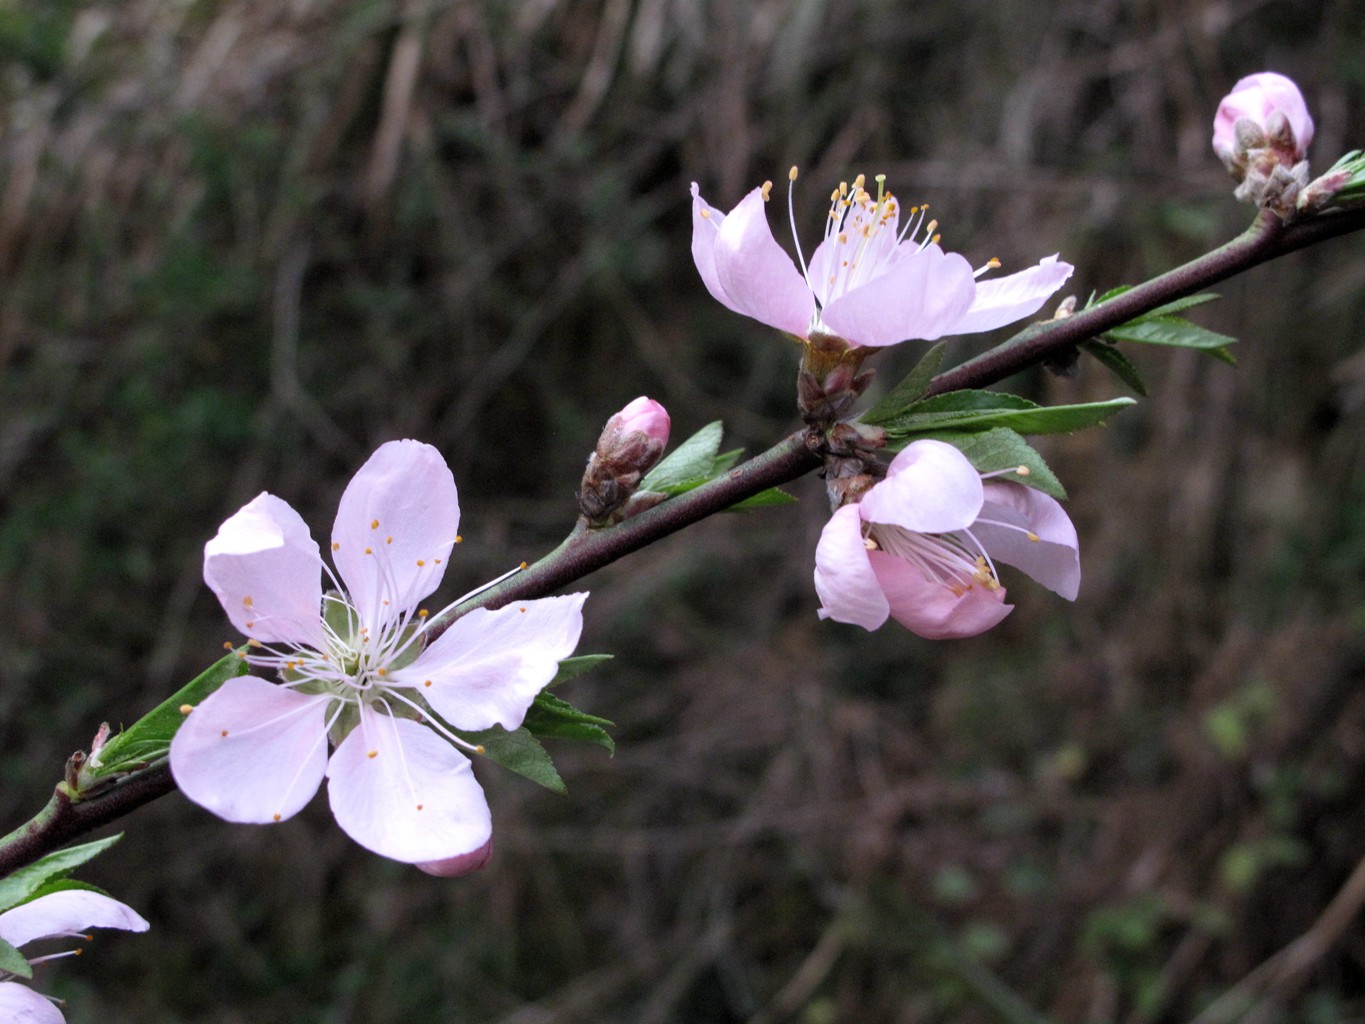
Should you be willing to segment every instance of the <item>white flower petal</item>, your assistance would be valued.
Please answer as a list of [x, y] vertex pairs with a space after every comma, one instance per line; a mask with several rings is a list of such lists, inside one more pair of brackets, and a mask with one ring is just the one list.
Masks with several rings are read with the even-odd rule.
[[926, 439], [911, 443], [892, 460], [884, 480], [875, 485], [861, 500], [861, 514], [864, 521], [896, 525], [914, 533], [948, 533], [970, 526], [979, 514], [984, 493], [980, 475], [960, 450], [944, 442]]
[[178, 787], [191, 800], [230, 822], [268, 823], [289, 818], [307, 804], [319, 786], [326, 770], [326, 714], [329, 698], [322, 695], [305, 695], [248, 675], [230, 680], [191, 711], [173, 739], [170, 750], [170, 766]]
[[801, 272], [774, 238], [767, 221], [761, 189], [754, 189], [724, 219], [717, 233], [713, 250], [716, 280], [726, 297], [722, 301], [733, 310], [774, 328], [799, 337], [805, 337], [815, 306], [814, 299]]
[[374, 633], [422, 600], [439, 586], [458, 530], [459, 508], [455, 482], [442, 456], [434, 447], [417, 441], [403, 440], [383, 444], [352, 478], [340, 501], [332, 536], [334, 563], [365, 625]]
[[868, 630], [875, 630], [885, 622], [890, 612], [890, 606], [872, 569], [862, 534], [862, 523], [857, 505], [846, 505], [836, 511], [822, 531], [816, 550], [815, 588], [821, 600], [820, 617], [859, 625]]
[[[980, 518], [991, 522], [979, 522], [972, 529], [993, 559], [1014, 566], [1066, 599], [1075, 600], [1080, 584], [1078, 540], [1074, 526], [1058, 502], [1038, 490], [1010, 482], [990, 481], [985, 485], [986, 497]], [[1029, 530], [1039, 539], [1029, 540]]]
[[14, 946], [21, 946], [33, 940], [82, 932], [91, 928], [115, 928], [137, 932], [147, 931], [149, 923], [126, 905], [106, 895], [88, 890], [71, 889], [53, 892], [0, 913], [0, 937]]
[[868, 283], [832, 298], [820, 317], [831, 330], [855, 346], [881, 347], [907, 340], [933, 340], [956, 331], [956, 325], [971, 305], [976, 287], [970, 265], [960, 254], [943, 252], [936, 244], [917, 251], [905, 242], [896, 257], [887, 261], [886, 271]]
[[339, 826], [359, 844], [380, 855], [408, 863], [440, 861], [476, 851], [490, 840], [492, 819], [482, 791], [473, 774], [469, 760], [429, 728], [416, 722], [362, 709], [361, 723], [337, 748], [328, 767], [329, 801]]
[[20, 984], [12, 982], [2, 982], [0, 986], [0, 1020], [8, 1024], [65, 1024], [64, 1016], [53, 1003], [38, 993]]
[[1040, 261], [1038, 265], [1004, 277], [981, 280], [977, 283], [974, 299], [970, 307], [949, 333], [956, 335], [985, 331], [1014, 322], [1036, 312], [1050, 296], [1068, 280], [1075, 268], [1059, 260], [1055, 254]]
[[223, 523], [218, 532], [205, 546], [204, 578], [235, 626], [248, 636], [268, 643], [279, 642], [326, 647], [320, 622], [322, 562], [317, 545], [298, 513], [286, 501], [264, 492]]
[[556, 674], [559, 661], [573, 653], [582, 630], [582, 609], [587, 593], [517, 602], [497, 610], [476, 609], [455, 622], [409, 666], [390, 675], [391, 683], [415, 686], [442, 718], [458, 729], [482, 730], [499, 724], [510, 731], [518, 727], [535, 697]]

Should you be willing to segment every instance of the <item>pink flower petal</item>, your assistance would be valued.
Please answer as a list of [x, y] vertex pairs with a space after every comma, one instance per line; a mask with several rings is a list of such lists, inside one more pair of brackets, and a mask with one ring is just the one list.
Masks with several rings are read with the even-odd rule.
[[106, 895], [88, 890], [70, 889], [53, 892], [0, 913], [0, 937], [14, 946], [21, 946], [33, 940], [82, 932], [91, 928], [115, 928], [137, 932], [147, 931], [149, 923], [126, 905]]
[[871, 282], [833, 299], [820, 314], [823, 323], [854, 346], [881, 347], [912, 339], [931, 340], [953, 333], [956, 324], [971, 306], [975, 288], [972, 269], [962, 255], [945, 253], [935, 244], [915, 252], [911, 243], [903, 243], [900, 252], [889, 264], [888, 271]]
[[[993, 559], [1019, 568], [1040, 583], [1068, 600], [1076, 599], [1080, 582], [1078, 540], [1074, 526], [1058, 502], [1038, 490], [1010, 482], [992, 481], [986, 484], [986, 499], [979, 522], [972, 529]], [[1039, 539], [1029, 540], [1026, 531], [1032, 531]]]
[[442, 456], [434, 447], [410, 439], [383, 444], [354, 476], [342, 496], [332, 534], [334, 562], [364, 624], [372, 633], [414, 606], [438, 587], [458, 531], [459, 509], [455, 482]]
[[299, 811], [316, 792], [326, 769], [326, 710], [330, 699], [324, 695], [304, 695], [255, 677], [247, 676], [231, 679], [191, 711], [173, 739], [170, 749], [170, 768], [178, 786], [189, 799], [228, 821], [247, 823], [267, 823], [287, 819]]
[[762, 189], [755, 189], [744, 198], [719, 226], [713, 250], [717, 282], [724, 296], [721, 301], [731, 309], [765, 324], [798, 337], [805, 337], [814, 311], [814, 300], [802, 274], [774, 238], [767, 221]]
[[1297, 153], [1304, 155], [1314, 135], [1314, 123], [1301, 91], [1293, 80], [1275, 72], [1262, 72], [1243, 77], [1237, 82], [1230, 93], [1222, 99], [1215, 117], [1212, 143], [1216, 154], [1226, 162], [1232, 157], [1235, 149], [1235, 122], [1246, 116], [1264, 129], [1271, 114], [1277, 110], [1284, 113], [1294, 134]]
[[895, 457], [888, 468], [888, 475], [864, 496], [860, 506], [862, 520], [869, 522], [896, 525], [916, 533], [947, 533], [969, 527], [979, 514], [984, 493], [980, 475], [958, 449], [944, 442], [927, 439], [911, 443]]
[[267, 643], [281, 642], [326, 647], [320, 621], [322, 561], [317, 546], [300, 516], [284, 500], [263, 492], [223, 523], [218, 532], [205, 546], [204, 578], [235, 626], [244, 634]]
[[491, 815], [468, 759], [431, 729], [412, 720], [395, 718], [363, 708], [360, 723], [335, 751], [328, 768], [330, 806], [339, 825], [356, 842], [377, 854], [407, 863], [441, 861], [476, 851], [491, 839]]
[[2, 982], [0, 986], [0, 1020], [10, 1024], [65, 1024], [65, 1017], [54, 1004], [38, 993], [20, 984], [11, 982]]
[[555, 676], [559, 661], [573, 653], [582, 630], [582, 609], [587, 593], [519, 602], [497, 610], [476, 609], [455, 622], [409, 666], [390, 674], [392, 684], [414, 686], [444, 720], [459, 729], [480, 730], [500, 725], [509, 731], [519, 727], [534, 698]]
[[492, 847], [491, 839], [480, 848], [471, 852], [442, 860], [416, 863], [417, 868], [427, 874], [439, 877], [459, 877], [481, 869], [486, 866], [491, 856]]
[[693, 226], [692, 251], [694, 262], [704, 283], [711, 295], [728, 308], [741, 313], [745, 312], [734, 305], [719, 282], [715, 262], [715, 252], [716, 238], [721, 224], [725, 219], [725, 215], [712, 207], [700, 196], [698, 184], [694, 181], [691, 185]]
[[845, 505], [835, 512], [822, 531], [816, 550], [815, 588], [821, 600], [820, 617], [858, 625], [870, 631], [879, 628], [887, 619], [891, 610], [870, 564], [862, 533], [862, 523], [857, 505]]
[[[882, 223], [873, 224], [863, 211], [845, 221], [844, 230], [827, 235], [813, 252], [808, 263], [810, 284], [822, 307], [826, 307], [841, 295], [872, 282], [890, 271], [897, 261], [899, 209], [897, 205]], [[865, 236], [861, 229], [865, 224], [871, 229]]]
[[984, 280], [977, 283], [975, 297], [968, 311], [951, 330], [951, 334], [966, 334], [989, 330], [1011, 323], [1036, 312], [1050, 296], [1068, 280], [1074, 269], [1070, 264], [1059, 262], [1055, 254], [1040, 261], [1038, 265], [1004, 277]]
[[889, 604], [891, 617], [915, 634], [930, 639], [953, 639], [973, 636], [992, 628], [1008, 615], [1013, 606], [1004, 603], [1005, 590], [974, 583], [959, 594], [939, 581], [927, 579], [920, 569], [886, 552], [874, 551], [869, 553], [869, 560]]

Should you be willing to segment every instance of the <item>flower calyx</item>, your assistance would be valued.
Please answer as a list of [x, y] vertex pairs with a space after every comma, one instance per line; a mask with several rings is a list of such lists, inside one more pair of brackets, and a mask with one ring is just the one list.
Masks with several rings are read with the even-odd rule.
[[619, 521], [655, 502], [643, 503], [631, 500], [643, 476], [658, 462], [667, 446], [671, 425], [670, 417], [664, 407], [655, 400], [640, 396], [610, 418], [589, 458], [580, 486], [579, 507], [582, 514], [594, 525], [605, 525]]

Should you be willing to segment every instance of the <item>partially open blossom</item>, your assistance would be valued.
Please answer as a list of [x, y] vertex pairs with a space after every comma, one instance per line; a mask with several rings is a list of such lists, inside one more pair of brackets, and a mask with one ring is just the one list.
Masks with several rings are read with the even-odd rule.
[[1301, 92], [1291, 79], [1274, 72], [1262, 72], [1243, 77], [1221, 101], [1214, 120], [1212, 143], [1215, 153], [1239, 179], [1245, 174], [1250, 156], [1259, 150], [1271, 153], [1275, 161], [1289, 168], [1304, 159], [1314, 133], [1314, 123]]
[[[912, 339], [926, 340], [993, 329], [1034, 313], [1071, 275], [1073, 267], [1051, 256], [1030, 268], [1008, 276], [978, 281], [979, 276], [1000, 265], [995, 259], [975, 271], [964, 257], [940, 249], [936, 223], [922, 206], [905, 211], [879, 175], [875, 196], [865, 188], [862, 175], [851, 184], [843, 183], [832, 193], [823, 238], [806, 263], [797, 237], [798, 267], [773, 237], [765, 213], [771, 182], [751, 192], [727, 215], [708, 205], [693, 182], [693, 258], [709, 293], [728, 308], [803, 340], [816, 335], [839, 337], [851, 347], [881, 347]], [[789, 190], [788, 209], [795, 237], [795, 219]]]
[[[413, 440], [382, 445], [353, 478], [341, 498], [330, 545], [337, 573], [332, 576], [301, 518], [285, 501], [264, 492], [227, 520], [205, 548], [204, 577], [234, 624], [249, 637], [248, 663], [279, 674], [276, 682], [250, 675], [230, 680], [190, 712], [171, 745], [170, 764], [178, 785], [189, 798], [231, 822], [271, 823], [288, 818], [305, 806], [326, 776], [330, 804], [337, 822], [358, 844], [395, 861], [470, 869], [491, 838], [491, 814], [456, 730], [517, 729], [534, 699], [578, 643], [585, 594], [518, 602], [494, 611], [475, 609], [428, 643], [428, 616], [419, 603], [439, 585], [457, 535], [459, 509], [454, 479], [437, 450]], [[324, 594], [321, 581], [325, 571], [334, 587]]]
[[[84, 932], [91, 928], [115, 928], [137, 932], [147, 931], [148, 922], [126, 905], [98, 892], [81, 889], [69, 889], [49, 893], [0, 913], [0, 938], [17, 947], [40, 939], [63, 938], [90, 939]], [[10, 1024], [63, 1024], [65, 1018], [55, 1004], [44, 996], [0, 971], [0, 1020]], [[34, 964], [70, 954], [56, 953], [30, 960]]]
[[667, 446], [671, 425], [667, 411], [659, 402], [641, 395], [610, 418], [589, 458], [580, 487], [580, 508], [588, 519], [597, 522], [606, 520], [629, 500], [646, 472], [658, 462]]
[[1010, 612], [994, 563], [1012, 564], [1069, 601], [1078, 593], [1080, 574], [1076, 531], [1059, 503], [1041, 492], [1016, 483], [983, 477], [956, 447], [932, 439], [909, 444], [890, 464], [885, 478], [870, 488], [858, 502], [839, 507], [823, 531], [816, 552], [815, 586], [823, 604], [819, 616], [875, 629], [891, 617], [916, 634], [932, 639], [968, 637], [992, 628]]

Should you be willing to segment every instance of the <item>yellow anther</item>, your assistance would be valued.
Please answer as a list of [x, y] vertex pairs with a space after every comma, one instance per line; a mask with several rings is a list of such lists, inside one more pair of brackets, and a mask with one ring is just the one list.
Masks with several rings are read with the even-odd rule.
[[417, 614], [420, 619], [424, 619], [428, 617], [429, 612], [425, 609], [419, 609]]
[[528, 562], [522, 561], [519, 565], [519, 570], [524, 570], [527, 568]]
[[836, 189], [832, 191], [830, 198], [831, 203], [834, 203], [838, 201], [840, 194], [839, 190]]
[[416, 810], [420, 812], [424, 809], [424, 805], [422, 804], [417, 804], [416, 806]]
[[385, 543], [388, 544], [392, 544], [394, 538], [391, 535], [386, 537], [386, 539]]
[[281, 816], [279, 813], [275, 813], [272, 817], [275, 822], [279, 822], [281, 820]]
[[340, 544], [334, 541], [332, 544], [332, 549], [334, 552], [340, 549]]
[[376, 750], [372, 750], [367, 752], [366, 756], [370, 759], [377, 757], [378, 751]]
[[234, 648], [234, 644], [230, 641], [225, 641], [223, 645], [225, 650], [231, 650]]
[[762, 199], [766, 202], [770, 200], [770, 195], [772, 187], [772, 182], [769, 180], [764, 182], [761, 188]]
[[1026, 465], [1020, 465], [1014, 471], [1017, 476], [1029, 476], [1031, 473], [1031, 469]]
[[437, 565], [441, 565], [442, 560], [438, 558], [434, 559], [433, 560], [433, 564]]
[[1031, 531], [1027, 531], [1026, 535], [1028, 539], [1033, 542], [1038, 542], [1041, 540], [1040, 536], [1035, 533]]
[[477, 745], [474, 749], [477, 754], [483, 754], [487, 751], [483, 745]]
[[[253, 638], [247, 640], [247, 647], [260, 648], [263, 646], [260, 641]], [[248, 626], [252, 625], [251, 623], [247, 623]]]
[[242, 602], [243, 606], [248, 608], [253, 606], [253, 600], [252, 596], [248, 595], [243, 597]]
[[710, 219], [710, 211], [707, 209], [702, 209], [700, 212], [700, 216], [704, 219]]
[[420, 559], [415, 562], [418, 567], [424, 567], [426, 563], [425, 560]]
[[1002, 264], [1000, 259], [996, 257], [991, 257], [986, 264], [990, 269], [998, 269]]
[[941, 240], [941, 235], [937, 233], [932, 235], [931, 242], [934, 244], [938, 244]]
[[855, 192], [863, 189], [866, 179], [865, 175], [860, 173], [856, 177], [853, 183], [853, 188]]
[[931, 219], [925, 228], [926, 235], [932, 235], [938, 229], [938, 221], [935, 219]]
[[379, 519], [374, 519], [371, 523], [371, 529], [378, 529], [379, 525]]
[[842, 180], [839, 185], [838, 192], [839, 196], [845, 196], [848, 192], [848, 184]]
[[880, 549], [877, 541], [870, 537], [866, 537], [863, 541], [866, 550], [871, 551], [881, 550]]
[[364, 550], [364, 554], [369, 555], [373, 554], [372, 548], [367, 546]]
[[226, 738], [229, 734], [228, 730], [225, 729], [220, 732], [221, 737]]
[[432, 684], [432, 680], [428, 679], [423, 682], [423, 687], [430, 687]]
[[376, 674], [380, 677], [386, 677], [388, 673], [387, 668], [383, 667], [376, 670]]
[[455, 543], [458, 544], [463, 542], [463, 536], [457, 535], [455, 539]]
[[189, 704], [183, 704], [178, 708], [179, 712], [183, 715], [188, 715], [193, 709], [193, 705]]
[[790, 169], [788, 175], [789, 181], [795, 182], [798, 176], [798, 167], [794, 164]]

